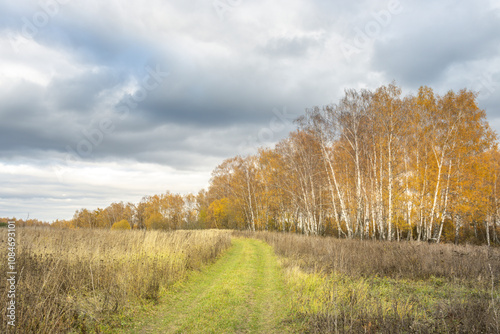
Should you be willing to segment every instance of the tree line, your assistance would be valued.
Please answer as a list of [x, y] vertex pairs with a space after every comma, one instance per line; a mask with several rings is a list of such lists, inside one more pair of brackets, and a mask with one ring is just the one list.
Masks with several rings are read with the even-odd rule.
[[309, 109], [296, 121], [297, 129], [271, 148], [260, 148], [257, 154], [226, 159], [212, 173], [209, 188], [196, 194], [183, 195], [170, 193], [144, 197], [139, 204], [114, 203], [104, 209], [77, 211], [71, 221], [55, 221], [54, 226], [79, 227], [111, 227], [123, 219], [133, 228], [162, 229], [221, 228], [280, 231], [319, 235], [333, 235], [343, 238], [394, 240], [416, 240], [438, 242], [498, 243], [500, 209], [498, 193], [500, 162], [496, 135], [487, 122], [485, 111], [478, 107], [476, 93], [465, 89], [440, 95], [428, 87], [420, 87], [416, 95], [404, 95], [398, 86], [391, 84], [372, 90], [347, 90], [338, 103]]
[[208, 192], [210, 201], [224, 213], [217, 216], [219, 225], [257, 230], [267, 229], [314, 234], [330, 234], [347, 238], [394, 240], [411, 239], [438, 242], [442, 241], [498, 243], [499, 212], [497, 187], [500, 156], [497, 149], [496, 134], [490, 129], [485, 112], [477, 106], [477, 95], [470, 91], [449, 92], [441, 96], [428, 87], [421, 87], [416, 95], [404, 95], [394, 83], [374, 90], [347, 90], [344, 97], [336, 104], [308, 109], [297, 121], [297, 129], [271, 149], [262, 149], [254, 156], [230, 158], [219, 165], [214, 172]]

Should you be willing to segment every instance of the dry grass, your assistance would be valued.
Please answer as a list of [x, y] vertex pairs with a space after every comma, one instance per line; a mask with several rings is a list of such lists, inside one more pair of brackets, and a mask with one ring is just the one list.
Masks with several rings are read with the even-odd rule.
[[[179, 231], [173, 232], [145, 231], [73, 230], [62, 230], [51, 228], [17, 228], [18, 249], [17, 258], [18, 276], [16, 300], [17, 304], [16, 333], [102, 332], [120, 324], [120, 315], [126, 314], [132, 308], [150, 301], [156, 302], [163, 289], [186, 277], [188, 272], [212, 261], [231, 244], [230, 235], [223, 231]], [[6, 294], [2, 291], [2, 311], [3, 317], [0, 332], [7, 332], [6, 323]], [[1, 230], [1, 238], [5, 246], [6, 230]], [[6, 264], [3, 260], [0, 268], [1, 272], [7, 272]], [[5, 289], [6, 284], [2, 283], [1, 288]]]
[[331, 332], [336, 333], [500, 333], [500, 249], [480, 246], [461, 246], [406, 242], [398, 243], [371, 241], [347, 240], [326, 237], [309, 237], [291, 234], [258, 232], [244, 235], [261, 239], [272, 245], [281, 259], [287, 284], [292, 293], [291, 309], [294, 323], [298, 324], [300, 332], [317, 333]]
[[500, 280], [500, 248], [493, 248], [484, 246], [441, 244], [432, 244], [421, 242], [394, 242], [372, 241], [349, 240], [330, 237], [309, 237], [293, 234], [256, 232], [256, 237], [264, 240], [273, 246], [277, 254], [287, 258], [291, 258], [305, 270], [320, 270], [326, 272], [336, 272], [356, 276], [371, 276], [376, 275], [394, 278], [421, 279], [427, 279], [431, 277], [439, 277], [456, 280], [473, 280], [483, 283], [490, 284], [493, 269], [493, 276]]

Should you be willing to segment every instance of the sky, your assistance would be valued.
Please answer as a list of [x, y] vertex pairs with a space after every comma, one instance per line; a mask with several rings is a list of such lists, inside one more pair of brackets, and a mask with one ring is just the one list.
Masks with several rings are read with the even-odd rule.
[[71, 218], [77, 209], [104, 207], [119, 201], [138, 203], [143, 196], [163, 193], [168, 190], [184, 194], [208, 187], [212, 170], [226, 158], [255, 153], [259, 146], [271, 146], [294, 130], [293, 120], [307, 108], [338, 102], [346, 88], [373, 89], [394, 81], [408, 94], [415, 93], [421, 85], [431, 86], [438, 94], [467, 88], [478, 92], [479, 106], [486, 110], [492, 129], [500, 131], [500, 1], [480, 0], [402, 1], [244, 0], [109, 0], [48, 0], [34, 1], [2, 0], [0, 6], [0, 217], [35, 218], [48, 221]]

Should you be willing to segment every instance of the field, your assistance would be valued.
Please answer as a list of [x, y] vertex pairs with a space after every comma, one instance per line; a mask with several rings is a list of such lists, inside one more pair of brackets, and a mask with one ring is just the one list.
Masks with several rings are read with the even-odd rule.
[[459, 246], [410, 242], [396, 243], [373, 241], [345, 240], [274, 233], [253, 233], [247, 235], [267, 241], [280, 257], [286, 284], [292, 296], [290, 307], [293, 322], [301, 324], [300, 331], [315, 333], [333, 332], [338, 333], [500, 333], [500, 250], [483, 246]]
[[[328, 333], [500, 333], [500, 249], [483, 246], [459, 246], [410, 242], [389, 242], [346, 240], [281, 233], [216, 231], [212, 230], [166, 232], [152, 231], [115, 231], [92, 229], [19, 228], [17, 232], [18, 244], [17, 264], [20, 272], [17, 290], [17, 326], [15, 332], [6, 328], [6, 302], [2, 303], [3, 320], [0, 331], [8, 333], [231, 333]], [[2, 261], [1, 271], [7, 272], [6, 263]], [[3, 241], [6, 231], [1, 230]]]
[[[18, 270], [17, 297], [17, 325], [15, 333], [29, 333], [104, 332], [117, 327], [134, 312], [142, 308], [147, 308], [156, 303], [163, 291], [186, 277], [189, 271], [196, 269], [211, 262], [222, 252], [230, 246], [230, 235], [223, 231], [182, 231], [170, 232], [148, 231], [117, 231], [84, 229], [74, 230], [67, 230], [48, 228], [18, 228], [17, 233], [18, 248], [17, 261]], [[6, 292], [2, 291], [2, 313], [3, 317], [0, 332], [7, 333], [6, 306]], [[2, 261], [0, 269], [3, 273], [7, 272], [6, 261]], [[6, 230], [2, 229], [1, 240], [5, 241]]]

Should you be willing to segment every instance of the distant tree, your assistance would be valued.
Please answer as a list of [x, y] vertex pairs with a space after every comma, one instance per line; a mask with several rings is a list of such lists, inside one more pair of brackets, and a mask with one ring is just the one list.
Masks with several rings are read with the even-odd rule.
[[146, 228], [149, 229], [165, 229], [165, 230], [169, 228], [168, 224], [165, 218], [158, 212], [157, 212], [148, 216], [145, 222]]

